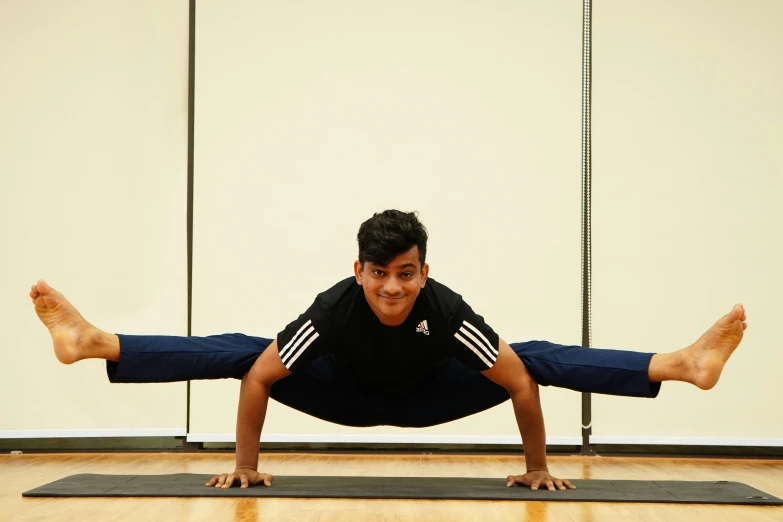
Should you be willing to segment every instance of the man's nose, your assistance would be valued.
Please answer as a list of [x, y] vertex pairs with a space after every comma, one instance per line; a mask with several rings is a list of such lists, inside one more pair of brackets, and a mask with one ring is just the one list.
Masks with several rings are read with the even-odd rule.
[[398, 281], [393, 277], [389, 277], [385, 283], [384, 288], [385, 293], [391, 296], [395, 295], [401, 292], [401, 286]]

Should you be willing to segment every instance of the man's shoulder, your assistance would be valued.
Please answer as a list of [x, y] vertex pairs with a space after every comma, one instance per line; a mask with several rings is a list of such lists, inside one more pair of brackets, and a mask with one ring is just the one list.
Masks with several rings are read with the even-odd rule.
[[327, 313], [334, 310], [339, 307], [352, 301], [361, 294], [361, 286], [357, 284], [355, 277], [349, 277], [340, 281], [331, 287], [321, 292], [317, 295], [316, 300], [322, 310]]
[[422, 292], [426, 300], [429, 309], [434, 313], [447, 319], [451, 317], [462, 300], [462, 296], [444, 284], [437, 281], [429, 277]]

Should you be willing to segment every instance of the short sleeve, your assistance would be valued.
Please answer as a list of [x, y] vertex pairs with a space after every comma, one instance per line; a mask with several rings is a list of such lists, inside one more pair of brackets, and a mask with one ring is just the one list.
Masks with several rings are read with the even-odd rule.
[[327, 319], [319, 303], [318, 297], [312, 305], [294, 321], [287, 325], [285, 329], [278, 334], [277, 341], [279, 353], [283, 363], [289, 371], [294, 372], [306, 366], [314, 359], [328, 350], [328, 335], [325, 335], [329, 327]]
[[482, 316], [476, 314], [468, 304], [460, 300], [456, 306], [454, 312], [449, 321], [448, 338], [446, 342], [450, 352], [464, 363], [477, 370], [484, 371], [493, 367], [498, 355], [499, 337], [490, 326], [486, 324]]

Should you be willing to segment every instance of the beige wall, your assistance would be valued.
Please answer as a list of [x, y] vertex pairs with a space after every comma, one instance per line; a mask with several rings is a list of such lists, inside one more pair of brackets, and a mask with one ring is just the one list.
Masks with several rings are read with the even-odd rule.
[[[544, 337], [566, 343], [580, 343], [580, 185], [579, 180], [581, 9], [578, 1], [465, 4], [457, 10], [450, 2], [376, 4], [356, 1], [296, 3], [281, 7], [249, 0], [199, 3], [197, 51], [194, 335], [236, 331], [271, 337], [308, 307], [316, 293], [351, 274], [358, 225], [376, 211], [391, 207], [418, 211], [431, 234], [428, 257], [432, 277], [455, 288], [508, 342]], [[399, 430], [387, 427], [359, 430], [329, 425], [275, 404], [263, 432], [269, 437], [334, 434], [388, 440], [398, 436], [443, 440], [459, 436], [492, 442], [496, 436], [518, 441], [518, 431], [509, 405], [447, 426], [421, 430]], [[206, 433], [233, 438], [238, 385], [231, 382], [194, 382], [190, 425], [196, 439]], [[543, 392], [550, 437], [579, 437], [579, 395], [549, 388]]]
[[94, 360], [63, 367], [53, 356], [49, 335], [36, 317], [27, 293], [34, 282], [43, 277], [66, 294], [88, 320], [109, 331], [176, 334], [186, 334], [185, 205], [187, 122], [187, 3], [167, 1], [107, 2], [96, 0], [0, 2], [0, 210], [3, 224], [0, 230], [0, 311], [4, 336], [0, 351], [0, 437], [41, 436], [185, 434], [185, 385], [110, 386], [103, 365]]
[[783, 288], [781, 231], [783, 227], [783, 95], [783, 32], [783, 3], [775, 1], [705, 2], [640, 2], [604, 1], [595, 3], [593, 18], [593, 341], [595, 346], [626, 347], [644, 351], [667, 351], [689, 345], [738, 301], [746, 305], [749, 325], [744, 342], [732, 358], [718, 386], [707, 394], [685, 384], [665, 384], [657, 401], [596, 397], [593, 408], [595, 440], [670, 442], [747, 443], [748, 439], [776, 439], [756, 442], [783, 445], [783, 409], [775, 406], [776, 387], [783, 362], [779, 331]]
[[[580, 341], [580, 197], [581, 1], [461, 4], [433, 1], [370, 7], [366, 2], [280, 4], [235, 0], [199, 2], [197, 44], [194, 335], [238, 331], [270, 337], [308, 306], [315, 294], [351, 272], [358, 223], [387, 206], [419, 210], [432, 235], [429, 258], [433, 277], [459, 290], [508, 342], [538, 338], [577, 345]], [[593, 9], [593, 345], [661, 352], [689, 344], [738, 300], [746, 304], [751, 328], [716, 389], [708, 393], [669, 383], [656, 401], [593, 397], [593, 431], [597, 442], [783, 444], [783, 420], [772, 389], [781, 360], [775, 328], [780, 307], [783, 143], [783, 40], [776, 24], [783, 16], [780, 2], [598, 2]], [[187, 118], [187, 2], [0, 2], [0, 201], [4, 225], [0, 232], [0, 300], [5, 342], [0, 349], [0, 393], [9, 398], [0, 409], [0, 436], [184, 433], [186, 385], [109, 386], [100, 362], [60, 366], [26, 296], [30, 284], [42, 276], [64, 291], [88, 319], [111, 332], [186, 334], [185, 202]], [[328, 425], [273, 403], [265, 431], [268, 440], [320, 440], [512, 442], [518, 433], [508, 405], [452, 424], [424, 430], [352, 429]], [[192, 383], [191, 430], [195, 439], [232, 440], [239, 387], [234, 381]], [[542, 398], [552, 443], [579, 437], [579, 395], [545, 388]]]

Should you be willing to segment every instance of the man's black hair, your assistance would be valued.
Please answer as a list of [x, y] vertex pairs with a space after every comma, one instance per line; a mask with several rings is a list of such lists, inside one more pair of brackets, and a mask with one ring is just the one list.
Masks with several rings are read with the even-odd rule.
[[362, 265], [367, 261], [380, 266], [385, 266], [397, 256], [408, 251], [414, 246], [418, 246], [419, 258], [422, 268], [425, 262], [428, 235], [426, 228], [419, 220], [416, 212], [403, 212], [396, 210], [387, 210], [380, 213], [376, 213], [361, 225], [357, 236], [359, 247], [359, 260]]

